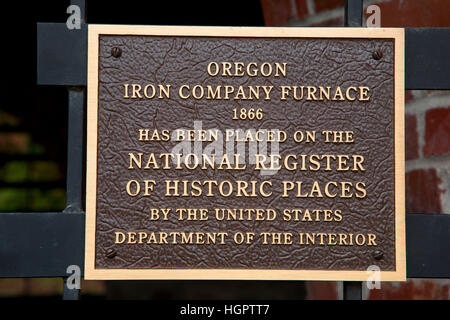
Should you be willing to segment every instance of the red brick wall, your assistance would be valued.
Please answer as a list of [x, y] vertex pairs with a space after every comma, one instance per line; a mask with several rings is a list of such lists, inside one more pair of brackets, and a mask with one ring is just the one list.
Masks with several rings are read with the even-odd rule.
[[[432, 91], [406, 90], [405, 95], [405, 147], [406, 189], [406, 213], [450, 213], [450, 91]], [[261, 0], [266, 26], [344, 26], [344, 0]], [[364, 7], [374, 4], [380, 7], [381, 27], [450, 27], [450, 0], [365, 0]], [[365, 298], [372, 299], [449, 299], [450, 280], [438, 280], [408, 279], [407, 283], [383, 283], [380, 290], [365, 290]], [[308, 282], [308, 299], [336, 299], [342, 297], [342, 285], [335, 282]], [[365, 12], [365, 21], [369, 15]]]

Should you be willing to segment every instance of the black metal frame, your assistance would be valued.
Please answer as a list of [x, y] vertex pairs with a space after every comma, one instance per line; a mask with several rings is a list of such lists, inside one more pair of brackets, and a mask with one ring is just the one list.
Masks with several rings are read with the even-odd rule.
[[[82, 30], [68, 30], [64, 23], [38, 23], [37, 32], [38, 43], [37, 62], [38, 72], [37, 83], [41, 85], [62, 85], [67, 87], [69, 91], [67, 182], [66, 208], [63, 212], [43, 213], [0, 213], [0, 278], [25, 277], [64, 277], [63, 299], [79, 299], [80, 290], [69, 290], [66, 285], [67, 275], [66, 270], [69, 265], [79, 265], [83, 271], [84, 261], [84, 239], [85, 227], [83, 175], [84, 177], [85, 116], [87, 61], [87, 27], [82, 16]], [[411, 278], [450, 278], [450, 232], [450, 215], [440, 214], [406, 214], [407, 277]], [[416, 29], [406, 28], [406, 49], [405, 70], [406, 89], [450, 89], [450, 78], [447, 73], [450, 68], [450, 28], [433, 28]], [[345, 19], [346, 27], [362, 27], [363, 0], [346, 0]], [[344, 282], [344, 299], [362, 299], [362, 282]], [[80, 0], [71, 3], [79, 5], [84, 13], [84, 1]]]

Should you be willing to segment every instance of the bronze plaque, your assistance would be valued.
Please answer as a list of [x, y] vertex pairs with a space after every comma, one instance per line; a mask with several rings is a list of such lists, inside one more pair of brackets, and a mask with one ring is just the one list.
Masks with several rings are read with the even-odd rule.
[[113, 26], [89, 25], [86, 263], [86, 279], [265, 279], [296, 280], [366, 280], [378, 269], [381, 281], [405, 281], [404, 188], [404, 71], [404, 37], [402, 29], [330, 28], [260, 28]]

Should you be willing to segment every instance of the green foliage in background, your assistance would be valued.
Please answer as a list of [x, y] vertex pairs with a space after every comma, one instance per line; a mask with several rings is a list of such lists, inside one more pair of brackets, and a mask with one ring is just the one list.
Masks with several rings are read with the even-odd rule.
[[[28, 211], [62, 211], [65, 206], [65, 189], [56, 187], [46, 188], [44, 183], [53, 182], [62, 182], [64, 178], [60, 164], [53, 161], [41, 160], [25, 161], [27, 160], [19, 160], [1, 161], [0, 157], [0, 212]], [[23, 152], [22, 155], [33, 155], [46, 153], [42, 146], [32, 143], [29, 136], [23, 136], [24, 143], [21, 148]], [[16, 154], [17, 148], [10, 149], [10, 143], [3, 143], [0, 153], [9, 154]], [[12, 139], [17, 145], [17, 135]], [[38, 185], [42, 182], [42, 186]]]

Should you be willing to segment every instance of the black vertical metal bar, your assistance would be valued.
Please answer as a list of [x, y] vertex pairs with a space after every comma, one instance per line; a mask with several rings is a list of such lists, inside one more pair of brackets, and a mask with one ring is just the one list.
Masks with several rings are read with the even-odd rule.
[[[83, 187], [82, 183], [83, 179], [83, 152], [84, 112], [85, 90], [84, 88], [73, 87], [69, 89], [69, 104], [68, 127], [68, 140], [67, 163], [66, 201], [65, 213], [69, 214], [82, 211]], [[64, 287], [63, 288], [63, 300], [78, 300], [80, 297], [80, 289], [69, 289], [66, 284], [67, 278], [63, 278]]]
[[72, 5], [76, 5], [80, 8], [81, 18], [81, 23], [85, 23], [86, 21], [86, 1], [84, 0], [71, 0], [70, 3]]
[[345, 26], [348, 27], [361, 27], [362, 25], [363, 2], [363, 0], [346, 0], [345, 5]]
[[85, 89], [76, 87], [69, 88], [68, 115], [68, 139], [67, 162], [66, 200], [66, 207], [64, 212], [68, 213], [73, 212], [78, 212], [82, 211], [82, 194], [83, 188], [82, 184], [83, 176], [83, 140]]
[[[65, 213], [82, 212], [83, 190], [83, 158], [84, 126], [85, 88], [81, 87], [68, 87], [69, 94], [68, 109], [68, 139], [67, 162], [66, 200], [66, 204]], [[69, 289], [67, 285], [67, 277], [63, 277], [63, 300], [79, 300], [81, 294], [80, 289]], [[86, 0], [71, 0], [71, 5], [77, 5], [80, 9], [80, 18], [82, 24], [86, 22]]]
[[362, 282], [356, 281], [345, 281], [343, 284], [343, 291], [344, 289], [343, 295], [343, 299], [346, 300], [362, 300]]
[[[82, 185], [83, 165], [83, 147], [84, 117], [85, 95], [85, 89], [81, 87], [69, 87], [69, 103], [68, 126], [68, 140], [67, 163], [67, 174], [66, 207], [64, 212], [78, 212], [82, 211], [82, 199], [83, 189]], [[84, 23], [86, 19], [86, 0], [70, 0], [71, 5], [77, 5], [80, 9], [80, 14], [81, 22]], [[80, 32], [76, 30], [73, 32]]]
[[[363, 0], [346, 0], [345, 5], [345, 27], [361, 27], [362, 25], [363, 4]], [[354, 281], [345, 281], [343, 284], [343, 300], [362, 300], [362, 282]]]
[[67, 277], [64, 277], [63, 280], [63, 286], [64, 284], [63, 291], [63, 300], [79, 300], [80, 298], [80, 289], [69, 289], [67, 285]]

